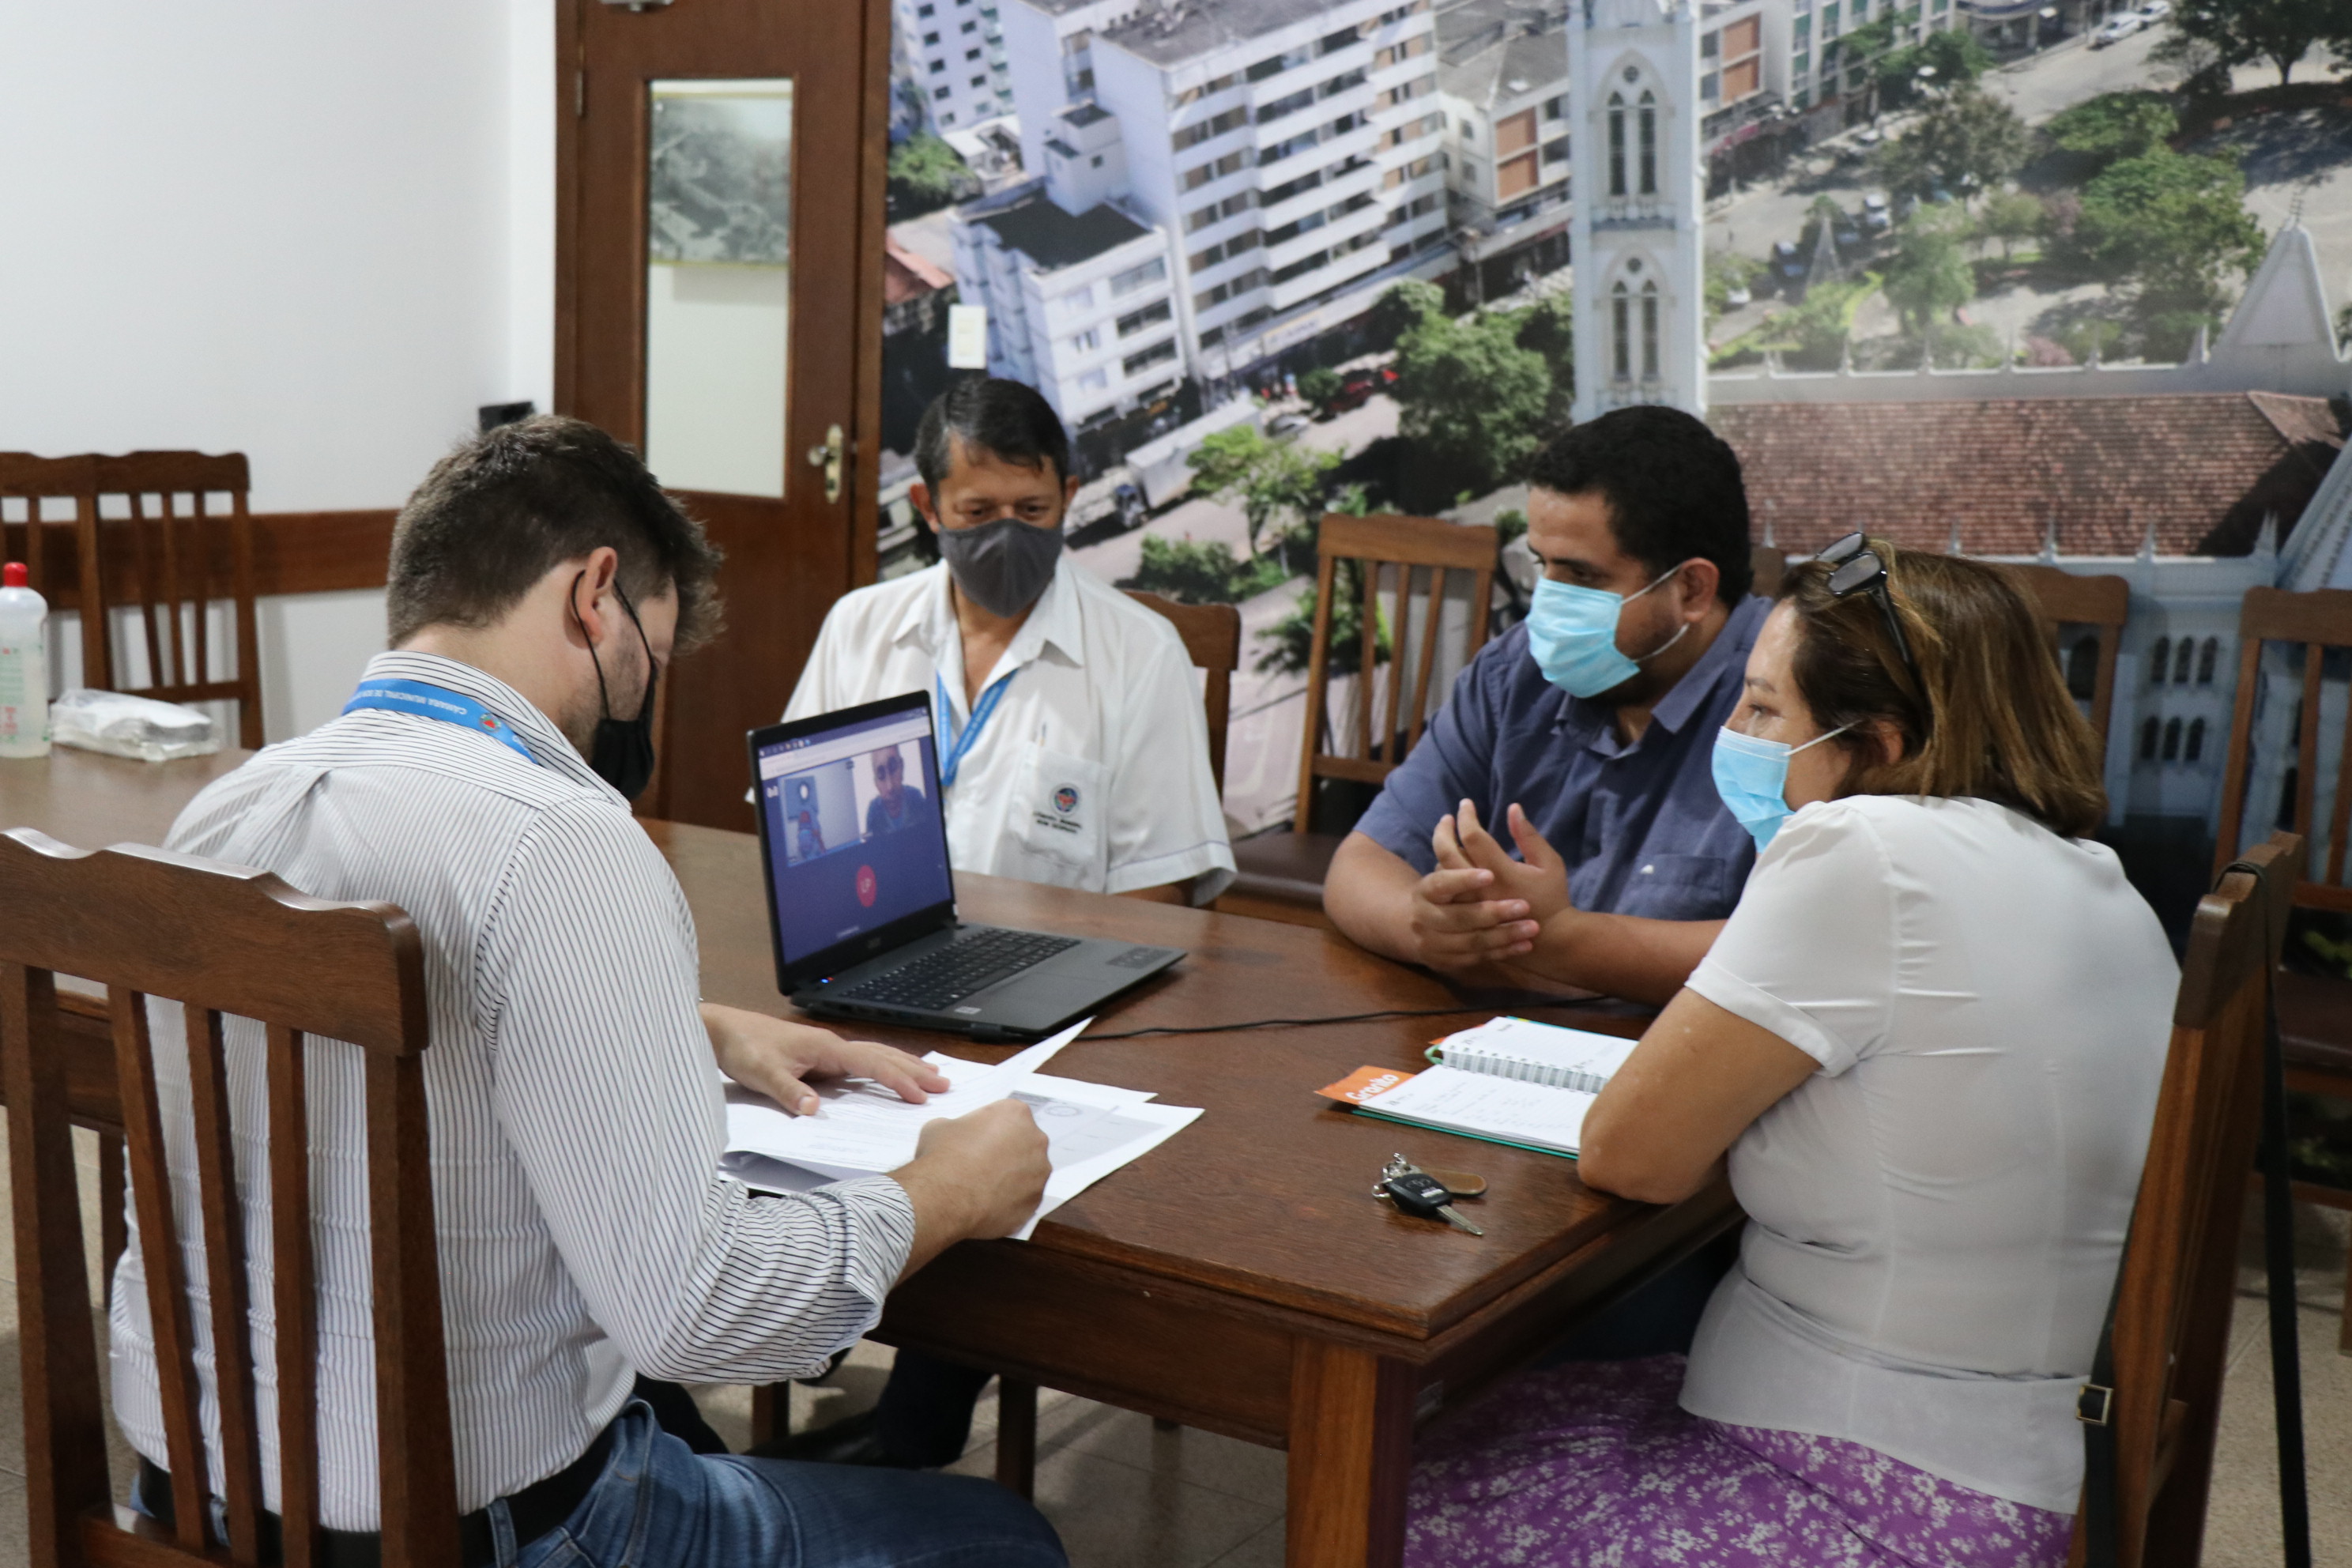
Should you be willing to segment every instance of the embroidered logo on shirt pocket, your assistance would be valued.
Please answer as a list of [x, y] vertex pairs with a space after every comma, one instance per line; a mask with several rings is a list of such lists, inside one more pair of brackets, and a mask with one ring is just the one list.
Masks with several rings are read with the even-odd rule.
[[1013, 802], [1008, 828], [1026, 856], [1052, 862], [1057, 870], [1037, 878], [1066, 886], [1098, 887], [1105, 873], [1106, 847], [1100, 816], [1107, 797], [1103, 783], [1107, 770], [1100, 763], [1036, 745], [1022, 775], [1024, 784]]

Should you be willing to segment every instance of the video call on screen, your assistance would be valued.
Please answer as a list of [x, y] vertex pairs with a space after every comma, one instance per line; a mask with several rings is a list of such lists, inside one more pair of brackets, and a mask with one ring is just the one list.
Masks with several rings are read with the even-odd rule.
[[[801, 748], [826, 760], [764, 778], [761, 792], [774, 865], [778, 927], [787, 963], [795, 961], [950, 899], [951, 887], [941, 824], [933, 747], [926, 736], [865, 746], [861, 731], [905, 735], [911, 726], [899, 715], [856, 730], [805, 738]], [[782, 753], [782, 748], [763, 753], [763, 768]]]

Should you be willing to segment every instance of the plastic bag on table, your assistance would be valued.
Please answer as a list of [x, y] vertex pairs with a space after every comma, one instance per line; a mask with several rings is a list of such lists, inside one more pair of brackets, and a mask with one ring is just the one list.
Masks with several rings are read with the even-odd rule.
[[212, 719], [201, 710], [130, 694], [88, 689], [71, 689], [57, 698], [50, 709], [53, 743], [139, 760], [159, 762], [214, 753], [222, 747]]

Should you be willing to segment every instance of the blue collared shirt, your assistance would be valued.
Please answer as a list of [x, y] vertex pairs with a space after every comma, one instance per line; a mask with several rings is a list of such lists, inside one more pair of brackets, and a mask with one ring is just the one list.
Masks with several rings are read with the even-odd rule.
[[1753, 841], [1723, 807], [1711, 777], [1711, 754], [1717, 733], [1737, 710], [1748, 652], [1770, 605], [1752, 595], [1736, 605], [1710, 647], [1657, 706], [1641, 740], [1628, 746], [1618, 739], [1611, 707], [1570, 696], [1548, 683], [1528, 651], [1524, 625], [1486, 645], [1462, 675], [1420, 744], [1389, 779], [1357, 829], [1425, 874], [1435, 866], [1430, 839], [1437, 822], [1466, 797], [1476, 804], [1482, 821], [1507, 846], [1505, 809], [1516, 801], [1569, 866], [1570, 896], [1580, 910], [1664, 919], [1708, 920], [1728, 916], [1756, 858]]

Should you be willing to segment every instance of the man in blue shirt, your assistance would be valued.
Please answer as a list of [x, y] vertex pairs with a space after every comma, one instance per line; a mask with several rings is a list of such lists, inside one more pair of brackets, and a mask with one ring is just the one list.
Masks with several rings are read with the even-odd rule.
[[1714, 740], [1740, 700], [1746, 659], [1768, 605], [1750, 593], [1749, 515], [1737, 456], [1696, 417], [1661, 405], [1621, 409], [1566, 432], [1531, 467], [1528, 542], [1543, 575], [1527, 621], [1487, 645], [1458, 679], [1445, 707], [1332, 859], [1324, 908], [1339, 929], [1364, 947], [1476, 984], [1549, 989], [1576, 987], [1662, 1004], [1683, 984], [1737, 901], [1755, 856], [1753, 841], [1722, 806], [1710, 774]]

